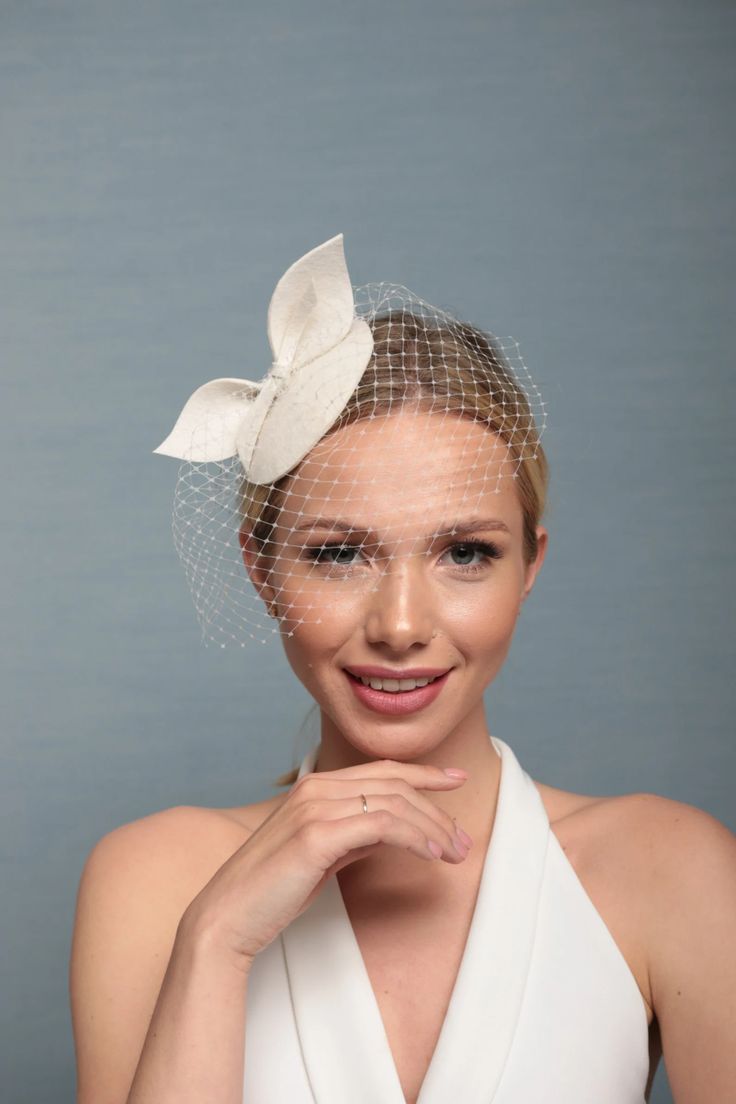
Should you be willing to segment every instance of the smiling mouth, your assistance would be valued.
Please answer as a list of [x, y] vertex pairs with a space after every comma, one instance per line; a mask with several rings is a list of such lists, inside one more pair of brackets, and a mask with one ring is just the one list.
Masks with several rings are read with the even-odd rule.
[[373, 689], [389, 693], [399, 693], [411, 691], [431, 684], [444, 676], [401, 679], [380, 678], [372, 677], [357, 676], [348, 671], [347, 673], [351, 679]]

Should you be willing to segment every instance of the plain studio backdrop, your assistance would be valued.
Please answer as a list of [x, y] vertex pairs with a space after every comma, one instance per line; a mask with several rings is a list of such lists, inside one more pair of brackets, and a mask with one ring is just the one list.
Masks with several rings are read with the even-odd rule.
[[[229, 806], [270, 796], [272, 778], [300, 759], [317, 732], [299, 729], [310, 704], [278, 647], [205, 648], [169, 527], [177, 460], [153, 455], [194, 388], [220, 375], [261, 378], [270, 363], [265, 313], [278, 276], [304, 252], [342, 231], [352, 282], [389, 279], [503, 337], [514, 337], [548, 408], [544, 445], [551, 464], [548, 557], [518, 624], [509, 659], [486, 697], [491, 732], [510, 743], [529, 774], [549, 784], [587, 793], [654, 792], [702, 807], [734, 829], [733, 647], [734, 449], [734, 7], [715, 0], [497, 0], [330, 2], [203, 0], [4, 2], [0, 7], [3, 469], [2, 856], [2, 1099], [9, 1104], [73, 1101], [75, 1081], [67, 973], [76, 891], [84, 859], [98, 837], [122, 823], [175, 805]], [[661, 1066], [652, 1100], [671, 1099]]]

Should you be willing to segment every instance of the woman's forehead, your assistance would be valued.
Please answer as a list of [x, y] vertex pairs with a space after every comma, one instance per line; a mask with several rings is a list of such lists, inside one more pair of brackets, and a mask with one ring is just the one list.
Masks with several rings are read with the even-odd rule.
[[411, 473], [416, 478], [438, 483], [445, 479], [459, 480], [477, 478], [479, 467], [491, 480], [504, 468], [512, 469], [506, 443], [484, 426], [455, 414], [406, 412], [369, 417], [341, 428], [323, 438], [300, 464], [294, 480], [319, 490], [322, 484], [342, 486], [356, 484], [368, 486], [377, 478], [402, 482], [405, 473]]
[[354, 527], [373, 531], [395, 527], [402, 519], [407, 528], [426, 530], [430, 521], [438, 528], [444, 523], [473, 516], [519, 518], [519, 507], [513, 475], [517, 465], [509, 457], [507, 445], [482, 425], [458, 416], [418, 413], [403, 413], [358, 421], [322, 439], [290, 478], [281, 504], [282, 522], [294, 528], [301, 522], [322, 518], [349, 520]]

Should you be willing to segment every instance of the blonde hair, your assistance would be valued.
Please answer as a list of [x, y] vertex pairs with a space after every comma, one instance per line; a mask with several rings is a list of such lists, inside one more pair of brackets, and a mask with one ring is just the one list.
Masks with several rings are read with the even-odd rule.
[[[328, 434], [368, 417], [402, 408], [411, 400], [424, 412], [451, 412], [482, 424], [506, 443], [510, 455], [518, 464], [515, 482], [523, 517], [523, 560], [527, 565], [536, 559], [538, 548], [537, 528], [546, 508], [549, 477], [548, 464], [526, 394], [516, 380], [494, 338], [466, 322], [437, 323], [405, 310], [389, 310], [367, 320], [373, 333], [374, 351], [359, 383], [341, 415]], [[278, 518], [281, 495], [289, 475], [272, 485], [256, 485], [243, 480], [240, 489], [240, 511], [244, 528], [252, 537], [259, 554], [265, 556]], [[291, 786], [299, 773], [296, 767], [274, 780], [273, 786]]]

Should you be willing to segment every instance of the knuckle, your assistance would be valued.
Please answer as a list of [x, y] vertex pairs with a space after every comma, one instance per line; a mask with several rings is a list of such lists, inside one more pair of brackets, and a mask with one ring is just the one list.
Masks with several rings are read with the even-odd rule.
[[391, 827], [395, 820], [394, 815], [387, 809], [382, 808], [370, 814], [373, 818], [377, 826], [381, 830], [387, 830]]
[[295, 834], [301, 844], [307, 851], [311, 851], [319, 847], [323, 836], [323, 826], [321, 822], [311, 821], [301, 825]]
[[297, 818], [299, 823], [303, 825], [314, 821], [318, 819], [322, 806], [318, 800], [312, 798], [303, 801], [297, 807]]
[[403, 815], [407, 812], [411, 804], [403, 793], [394, 793], [387, 795], [386, 799], [390, 805], [391, 809]]

